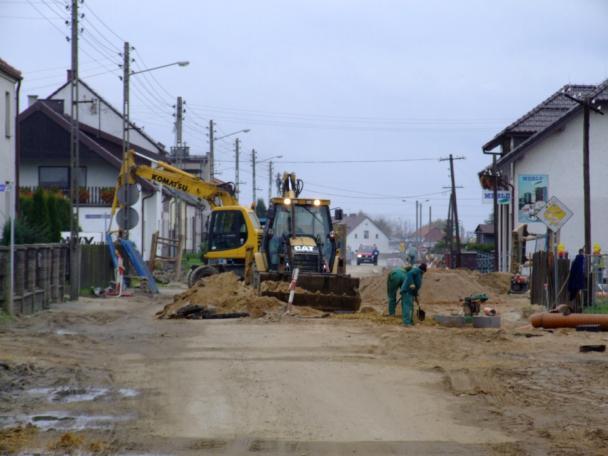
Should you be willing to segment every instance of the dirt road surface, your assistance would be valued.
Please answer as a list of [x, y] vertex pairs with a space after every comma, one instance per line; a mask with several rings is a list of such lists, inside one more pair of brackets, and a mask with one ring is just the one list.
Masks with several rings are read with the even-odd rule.
[[600, 343], [606, 336], [565, 331], [549, 332], [531, 329], [521, 320], [502, 330], [449, 329], [422, 325], [412, 329], [360, 320], [335, 318], [315, 319], [284, 318], [279, 322], [246, 319], [223, 321], [155, 320], [154, 315], [168, 299], [140, 296], [126, 299], [83, 299], [0, 327], [0, 453], [167, 455], [222, 454], [367, 455], [402, 454], [422, 455], [531, 454], [604, 454], [608, 451], [606, 354], [578, 354], [579, 343]]

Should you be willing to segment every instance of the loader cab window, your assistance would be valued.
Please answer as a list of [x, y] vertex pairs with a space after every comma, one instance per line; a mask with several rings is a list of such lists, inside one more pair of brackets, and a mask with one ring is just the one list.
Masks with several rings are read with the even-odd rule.
[[209, 229], [209, 247], [210, 251], [226, 250], [238, 248], [242, 246], [246, 243], [248, 233], [246, 221], [241, 212], [235, 210], [233, 211], [217, 211], [212, 213]]
[[278, 262], [278, 257], [283, 237], [291, 237], [292, 214], [295, 218], [294, 222], [295, 236], [310, 236], [322, 244], [322, 251], [325, 258], [331, 257], [332, 246], [328, 239], [331, 228], [330, 214], [327, 206], [300, 206], [296, 205], [293, 209], [289, 206], [277, 205], [275, 208], [275, 215], [272, 221], [272, 237], [269, 243], [268, 248], [270, 256], [270, 263], [273, 265]]

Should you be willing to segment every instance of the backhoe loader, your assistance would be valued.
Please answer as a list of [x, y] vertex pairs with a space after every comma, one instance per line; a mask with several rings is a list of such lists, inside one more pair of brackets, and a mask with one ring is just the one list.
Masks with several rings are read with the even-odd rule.
[[[299, 198], [304, 184], [293, 174], [284, 173], [282, 181], [282, 196], [271, 200], [260, 251], [255, 253], [255, 265], [253, 269], [253, 283], [260, 294], [275, 297], [287, 301], [290, 290], [284, 284], [292, 281], [294, 270], [298, 271], [294, 304], [308, 306], [327, 311], [357, 311], [360, 305], [359, 279], [345, 274], [345, 266], [343, 257], [345, 240], [337, 235], [332, 223], [329, 200], [306, 198]], [[341, 210], [336, 210], [337, 219], [341, 219]]]

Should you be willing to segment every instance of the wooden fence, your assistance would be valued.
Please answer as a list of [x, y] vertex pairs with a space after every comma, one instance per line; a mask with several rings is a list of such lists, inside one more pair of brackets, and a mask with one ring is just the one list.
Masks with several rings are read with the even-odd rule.
[[[552, 309], [556, 303], [560, 304], [569, 302], [568, 297], [567, 283], [570, 265], [570, 259], [564, 258], [557, 259], [557, 265], [554, 264], [554, 256], [552, 252], [539, 251], [533, 254], [532, 261], [532, 270], [530, 284], [530, 291], [531, 303], [545, 306]], [[557, 281], [555, 276], [556, 271], [557, 273]], [[558, 299], [555, 298], [557, 292]]]
[[66, 279], [68, 259], [68, 247], [61, 244], [33, 244], [15, 246], [15, 266], [13, 304], [9, 309], [9, 269], [10, 253], [8, 247], [0, 246], [0, 301], [1, 307], [11, 314], [30, 314], [40, 310], [49, 308], [51, 303], [63, 301], [66, 288]]
[[98, 287], [105, 288], [115, 279], [113, 266], [111, 256], [107, 244], [91, 244], [89, 245], [81, 245], [81, 279], [80, 289], [87, 289], [93, 287]]

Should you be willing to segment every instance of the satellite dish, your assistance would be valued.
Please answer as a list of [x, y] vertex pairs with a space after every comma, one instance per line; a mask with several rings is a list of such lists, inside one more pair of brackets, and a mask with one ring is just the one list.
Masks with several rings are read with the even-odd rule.
[[120, 186], [117, 193], [117, 197], [120, 204], [124, 206], [132, 206], [138, 201], [139, 197], [139, 190], [136, 184], [125, 184]]
[[124, 230], [128, 230], [132, 229], [137, 225], [139, 220], [139, 216], [136, 210], [131, 207], [123, 207], [117, 212], [116, 217], [116, 221], [120, 229]]

